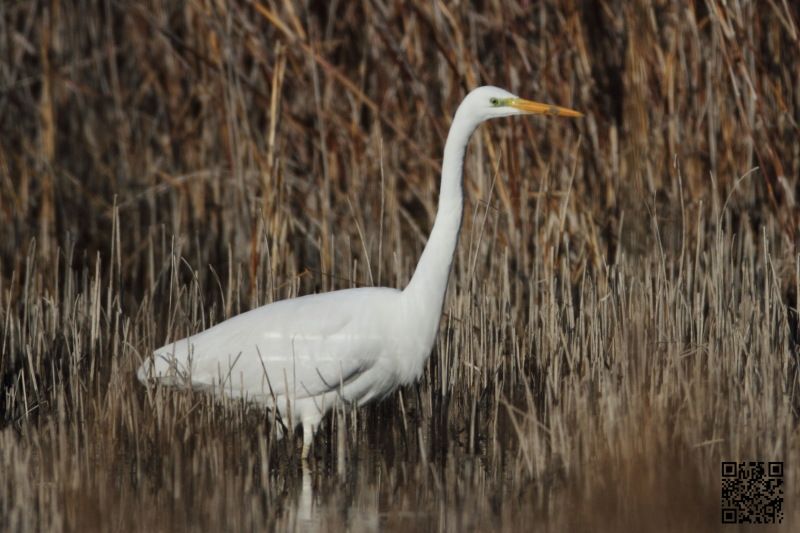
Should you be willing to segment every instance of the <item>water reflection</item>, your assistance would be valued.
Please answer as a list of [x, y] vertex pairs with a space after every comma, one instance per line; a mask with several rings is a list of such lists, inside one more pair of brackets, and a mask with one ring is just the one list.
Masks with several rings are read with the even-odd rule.
[[[369, 532], [379, 531], [381, 527], [378, 492], [380, 481], [366, 479], [364, 475], [366, 464], [360, 464], [360, 468], [346, 462], [344, 470], [338, 464], [336, 473], [325, 467], [322, 462], [310, 463], [303, 461], [301, 467], [300, 482], [297, 486], [295, 499], [289, 502], [289, 516], [294, 516], [293, 531], [309, 532], [328, 531], [334, 523], [337, 529], [343, 525], [347, 531]], [[364, 461], [374, 466], [373, 461]]]
[[312, 532], [320, 530], [320, 522], [319, 517], [315, 515], [314, 496], [312, 482], [312, 471], [308, 461], [302, 460], [302, 476], [301, 487], [297, 502], [297, 519], [299, 530]]

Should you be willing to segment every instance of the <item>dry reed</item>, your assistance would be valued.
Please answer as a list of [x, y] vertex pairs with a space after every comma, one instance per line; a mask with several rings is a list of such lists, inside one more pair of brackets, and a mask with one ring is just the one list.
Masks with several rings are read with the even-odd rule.
[[[422, 3], [368, 1], [357, 3], [44, 0], [0, 3], [0, 518], [0, 529], [12, 531], [343, 529], [533, 530], [706, 530], [718, 528], [720, 460], [783, 460], [787, 477], [785, 526], [800, 524], [800, 437], [798, 196], [800, 189], [798, 8], [785, 0], [671, 3], [642, 1]], [[422, 382], [364, 410], [342, 409], [329, 418], [314, 447], [314, 474], [301, 477], [295, 441], [276, 441], [263, 411], [190, 393], [144, 389], [131, 372], [152, 348], [274, 299], [358, 285], [404, 285], [413, 270], [435, 214], [440, 156], [450, 117], [467, 89], [484, 82], [587, 112], [584, 121], [510, 119], [483, 126], [473, 139], [466, 161], [467, 208], [439, 340]]]

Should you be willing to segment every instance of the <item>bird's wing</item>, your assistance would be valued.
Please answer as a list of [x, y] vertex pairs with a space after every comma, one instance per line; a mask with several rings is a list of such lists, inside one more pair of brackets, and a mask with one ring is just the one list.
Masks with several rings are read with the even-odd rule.
[[340, 291], [277, 302], [234, 317], [194, 336], [169, 344], [155, 352], [156, 378], [166, 374], [165, 369], [170, 370], [175, 384], [183, 383], [194, 388], [217, 388], [230, 396], [269, 401], [284, 397], [299, 399], [338, 389], [371, 367], [383, 350], [382, 338], [370, 326], [369, 311], [358, 298], [341, 298]]

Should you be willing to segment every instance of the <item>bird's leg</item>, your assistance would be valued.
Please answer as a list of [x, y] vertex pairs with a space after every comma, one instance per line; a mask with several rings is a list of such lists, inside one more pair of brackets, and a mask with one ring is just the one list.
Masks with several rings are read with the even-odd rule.
[[308, 459], [315, 432], [318, 424], [310, 420], [303, 420], [303, 445], [301, 457], [304, 463]]

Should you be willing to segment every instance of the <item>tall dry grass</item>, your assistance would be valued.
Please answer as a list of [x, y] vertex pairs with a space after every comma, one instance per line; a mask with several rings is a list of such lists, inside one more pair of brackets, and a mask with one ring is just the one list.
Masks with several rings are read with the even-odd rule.
[[[324, 529], [709, 530], [718, 525], [720, 460], [784, 460], [786, 465], [786, 524], [800, 524], [799, 331], [800, 265], [796, 195], [800, 194], [798, 9], [790, 2], [551, 2], [421, 3], [163, 2], [0, 2], [0, 528], [11, 530], [230, 530], [288, 528]], [[140, 387], [131, 371], [154, 347], [271, 300], [358, 285], [403, 285], [410, 277], [435, 214], [440, 156], [451, 116], [467, 89], [484, 82], [587, 112], [583, 121], [520, 119], [485, 124], [474, 137], [466, 161], [467, 208], [438, 343], [422, 381], [376, 406], [336, 411], [314, 443], [314, 472], [301, 476], [295, 441], [275, 441], [265, 414], [247, 405]]]

